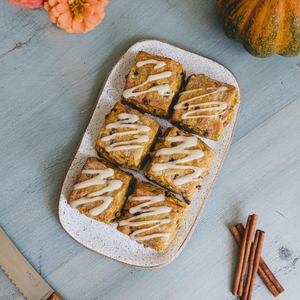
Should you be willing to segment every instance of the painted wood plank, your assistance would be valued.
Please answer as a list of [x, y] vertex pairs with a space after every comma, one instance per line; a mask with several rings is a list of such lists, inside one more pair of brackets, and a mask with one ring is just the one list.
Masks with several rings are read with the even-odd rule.
[[[287, 107], [233, 145], [227, 158], [219, 178], [210, 198], [202, 218], [193, 236], [182, 254], [170, 265], [165, 268], [153, 271], [135, 270], [98, 256], [86, 249], [45, 279], [68, 299], [112, 299], [135, 299], [142, 294], [144, 299], [199, 299], [199, 295], [202, 299], [236, 299], [230, 292], [232, 285], [238, 254], [238, 247], [227, 227], [245, 221], [249, 213], [259, 214], [258, 228], [266, 231], [266, 238], [263, 253], [264, 258], [286, 290], [279, 298], [284, 299], [293, 299], [299, 288], [294, 284], [299, 281], [300, 243], [297, 230], [291, 228], [300, 228], [300, 221], [298, 217], [300, 212], [298, 179], [300, 175], [300, 166], [297, 162], [300, 158], [299, 144], [297, 138], [300, 127], [300, 122], [297, 111], [300, 107], [300, 97]], [[254, 299], [273, 299], [273, 297], [259, 279], [256, 281]], [[287, 123], [290, 127], [291, 133], [285, 134]], [[285, 145], [289, 145], [288, 151], [283, 151]], [[230, 180], [226, 180], [230, 176]]]

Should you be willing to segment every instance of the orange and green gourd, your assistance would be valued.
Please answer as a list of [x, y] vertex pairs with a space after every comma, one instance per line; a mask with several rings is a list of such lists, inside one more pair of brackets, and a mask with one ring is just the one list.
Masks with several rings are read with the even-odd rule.
[[217, 0], [217, 7], [223, 19], [223, 26], [225, 33], [230, 39], [241, 42], [246, 50], [254, 56], [263, 57], [267, 57], [276, 54], [289, 57], [300, 55], [300, 0]]

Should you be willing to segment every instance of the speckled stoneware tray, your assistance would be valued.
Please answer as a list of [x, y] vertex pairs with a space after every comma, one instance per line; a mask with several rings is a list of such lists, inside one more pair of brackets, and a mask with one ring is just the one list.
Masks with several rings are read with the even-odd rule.
[[[119, 59], [109, 73], [102, 87], [85, 132], [69, 164], [62, 184], [58, 206], [59, 220], [63, 228], [72, 238], [85, 247], [97, 253], [135, 268], [148, 269], [156, 269], [167, 265], [177, 257], [189, 240], [199, 220], [229, 147], [231, 143], [241, 103], [239, 98], [238, 105], [233, 120], [228, 127], [220, 141], [216, 142], [202, 138], [207, 144], [215, 150], [215, 155], [210, 172], [203, 182], [201, 191], [194, 194], [188, 213], [174, 239], [163, 254], [130, 240], [128, 236], [121, 233], [116, 229], [117, 225], [113, 227], [87, 217], [75, 209], [70, 208], [67, 202], [68, 197], [72, 190], [75, 179], [80, 173], [88, 156], [98, 157], [94, 148], [95, 142], [104, 121], [105, 115], [109, 113], [116, 102], [120, 101], [125, 82], [125, 77], [134, 63], [136, 55], [141, 50], [153, 54], [171, 58], [181, 63], [186, 71], [186, 75], [203, 73], [217, 80], [236, 86], [240, 95], [240, 88], [237, 80], [231, 71], [222, 65], [210, 59], [158, 40], [142, 40], [131, 46]], [[160, 123], [163, 129], [173, 126], [167, 121], [151, 116], [154, 119]], [[133, 171], [129, 171], [140, 181], [145, 180], [143, 170], [138, 173]]]

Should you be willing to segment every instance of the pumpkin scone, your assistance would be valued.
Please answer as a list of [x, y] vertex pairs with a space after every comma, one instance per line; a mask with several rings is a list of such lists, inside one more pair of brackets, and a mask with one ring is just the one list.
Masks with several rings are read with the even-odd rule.
[[191, 75], [188, 80], [187, 84], [184, 92], [180, 93], [180, 97], [177, 103], [174, 107], [174, 112], [171, 121], [182, 129], [216, 141], [220, 139], [229, 124], [232, 120], [234, 115], [238, 100], [238, 94], [237, 89], [233, 86], [213, 79], [205, 75], [201, 74], [199, 75]]
[[181, 64], [171, 59], [156, 55], [152, 55], [145, 52], [141, 51], [137, 54], [135, 63], [127, 76], [123, 96], [122, 103], [129, 105], [143, 112], [146, 112], [159, 117], [168, 118], [170, 114], [170, 108], [175, 100], [185, 76], [185, 72]]
[[89, 157], [86, 162], [80, 175], [74, 186], [74, 190], [69, 197], [68, 204], [73, 208], [77, 209], [88, 217], [92, 218], [98, 221], [103, 222], [112, 226], [119, 217], [127, 196], [133, 191], [135, 184], [135, 179], [132, 175], [128, 174], [107, 162], [98, 160], [97, 158]]
[[152, 159], [145, 172], [145, 176], [150, 180], [155, 182], [171, 191], [180, 195], [189, 203], [191, 198], [196, 191], [201, 189], [201, 183], [207, 175], [214, 157], [214, 151], [201, 140], [190, 134], [185, 133], [177, 128], [173, 127], [166, 130], [163, 136], [157, 143], [152, 154], [151, 153]]
[[133, 240], [148, 247], [160, 252], [164, 251], [174, 238], [188, 210], [188, 205], [178, 199], [168, 191], [166, 191], [151, 184], [144, 182], [140, 182], [132, 195], [130, 196], [125, 204], [122, 220], [120, 221], [117, 229], [128, 236]]
[[107, 116], [104, 124], [97, 139], [95, 149], [99, 155], [105, 158], [110, 162], [121, 166], [121, 167], [139, 171], [143, 165], [156, 139], [161, 132], [159, 123], [148, 117], [129, 107], [127, 107], [118, 102]]

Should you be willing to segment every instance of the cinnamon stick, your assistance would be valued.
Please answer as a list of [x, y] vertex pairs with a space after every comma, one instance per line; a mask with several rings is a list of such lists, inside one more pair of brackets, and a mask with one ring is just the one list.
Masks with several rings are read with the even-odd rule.
[[239, 246], [241, 246], [242, 242], [243, 235], [241, 235], [236, 226], [233, 226], [229, 227], [229, 228], [236, 241], [238, 242]]
[[[276, 297], [281, 293], [285, 290], [284, 289], [275, 276], [269, 268], [265, 262], [261, 256], [259, 264], [258, 273], [262, 280], [273, 295], [275, 297]], [[241, 223], [234, 227], [239, 234], [240, 234], [239, 241], [236, 237], [237, 233], [233, 234], [240, 246], [240, 242], [244, 234], [245, 229], [242, 223]], [[232, 229], [229, 230], [232, 232]]]
[[239, 223], [236, 227], [241, 235], [242, 235], [243, 238], [244, 235], [245, 229], [242, 223]]
[[268, 280], [264, 281], [266, 285], [274, 296], [275, 297], [279, 295], [280, 293], [284, 292], [284, 288], [282, 286], [271, 271], [268, 267], [264, 260], [261, 257], [259, 265], [258, 273], [262, 278], [261, 273], [263, 273], [267, 279]]
[[265, 232], [258, 230], [259, 234], [257, 247], [256, 250], [254, 259], [252, 275], [251, 276], [251, 280], [248, 293], [248, 300], [251, 300], [253, 292], [255, 281], [259, 265], [263, 244], [265, 233]]
[[242, 270], [239, 284], [238, 293], [239, 296], [242, 296], [243, 292], [243, 289], [244, 281], [246, 273], [250, 251], [254, 234], [257, 222], [258, 216], [259, 215], [253, 214], [251, 217], [251, 221], [249, 225], [249, 231], [246, 242], [246, 245], [244, 258], [242, 266]]
[[246, 243], [250, 226], [250, 221], [251, 223], [252, 216], [248, 216], [248, 218], [244, 235], [242, 242], [241, 247], [236, 273], [234, 283], [232, 294], [234, 295], [238, 295], [238, 290], [241, 277], [242, 270], [245, 253], [246, 247]]
[[249, 261], [248, 273], [247, 275], [246, 282], [244, 290], [242, 297], [242, 300], [247, 300], [248, 298], [249, 290], [252, 276], [254, 267], [254, 260], [260, 234], [260, 232], [261, 231], [257, 230], [255, 236], [254, 243], [252, 244]]

